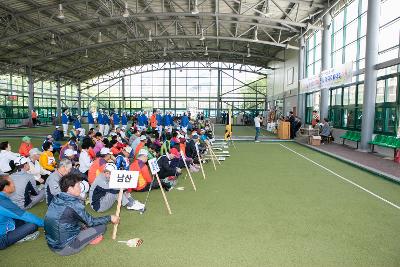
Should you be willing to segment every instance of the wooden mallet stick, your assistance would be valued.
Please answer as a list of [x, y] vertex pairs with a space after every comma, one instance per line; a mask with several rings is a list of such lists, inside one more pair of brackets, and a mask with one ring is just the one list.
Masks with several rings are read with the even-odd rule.
[[[120, 215], [121, 205], [123, 194], [123, 189], [120, 189], [118, 196], [117, 207], [115, 216], [119, 217]], [[119, 222], [118, 224], [114, 224], [113, 232], [112, 235], [112, 239], [115, 240], [116, 238]]]
[[180, 151], [182, 158], [184, 162], [184, 164], [190, 179], [193, 187], [195, 192], [196, 190], [197, 192], [197, 190], [192, 177], [186, 162], [185, 157], [183, 153], [183, 151]]
[[166, 197], [166, 195], [162, 186], [160, 179], [158, 175], [158, 173], [156, 173], [156, 177], [162, 193], [165, 203], [166, 206], [169, 214], [170, 214], [171, 216], [172, 212], [169, 205], [168, 201]]
[[199, 159], [201, 169], [202, 173], [204, 179], [206, 179], [205, 173], [203, 168], [202, 161], [202, 160], [200, 156], [199, 150], [197, 145], [195, 145], [197, 154]]

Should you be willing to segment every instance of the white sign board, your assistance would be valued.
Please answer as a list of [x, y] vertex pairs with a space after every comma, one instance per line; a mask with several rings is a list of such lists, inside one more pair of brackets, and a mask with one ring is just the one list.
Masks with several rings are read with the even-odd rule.
[[319, 74], [300, 80], [300, 93], [306, 93], [316, 91], [321, 89], [325, 89], [349, 83], [351, 83], [353, 75], [353, 62], [349, 62], [336, 67], [323, 71]]
[[114, 189], [119, 189], [136, 188], [137, 186], [138, 181], [139, 173], [138, 171], [115, 170], [113, 170], [110, 177], [109, 188]]
[[160, 171], [160, 169], [158, 165], [157, 161], [154, 157], [153, 159], [148, 160], [148, 163], [152, 174], [154, 175]]

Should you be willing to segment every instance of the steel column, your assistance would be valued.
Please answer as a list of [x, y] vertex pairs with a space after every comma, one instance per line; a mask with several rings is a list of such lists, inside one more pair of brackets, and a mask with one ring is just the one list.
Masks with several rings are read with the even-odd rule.
[[[331, 37], [330, 33], [331, 15], [328, 13], [324, 16], [323, 21], [323, 26], [324, 30], [322, 31], [321, 58], [321, 71], [329, 69], [331, 66]], [[320, 116], [321, 120], [328, 117], [329, 99], [329, 89], [327, 88], [325, 89], [321, 89], [320, 106]]]

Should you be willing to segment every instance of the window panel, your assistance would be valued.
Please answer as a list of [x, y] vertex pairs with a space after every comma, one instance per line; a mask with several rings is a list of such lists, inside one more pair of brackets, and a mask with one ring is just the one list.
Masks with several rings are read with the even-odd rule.
[[343, 31], [341, 30], [337, 32], [336, 32], [334, 36], [334, 49], [333, 49], [334, 51], [339, 49], [343, 47]]
[[349, 22], [353, 21], [358, 15], [358, 8], [359, 2], [358, 0], [354, 0], [348, 7], [347, 5], [346, 12], [346, 21]]
[[357, 103], [358, 105], [362, 105], [363, 103], [364, 86], [364, 85], [365, 84], [359, 84], [358, 87], [358, 92]]
[[379, 80], [378, 82], [377, 80], [376, 97], [376, 103], [383, 103], [384, 101], [385, 85], [385, 80]]
[[394, 78], [389, 78], [387, 81], [388, 87], [387, 91], [386, 102], [396, 102], [398, 89], [397, 84], [397, 77], [392, 77]]
[[346, 44], [348, 44], [356, 40], [357, 38], [358, 21], [356, 20], [346, 26]]

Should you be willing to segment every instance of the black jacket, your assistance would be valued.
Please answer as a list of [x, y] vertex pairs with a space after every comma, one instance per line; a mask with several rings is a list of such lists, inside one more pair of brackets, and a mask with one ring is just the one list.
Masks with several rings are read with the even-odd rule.
[[165, 178], [169, 176], [175, 176], [176, 172], [176, 168], [170, 166], [170, 159], [165, 155], [164, 155], [160, 157], [157, 162], [160, 169], [160, 170], [158, 173], [158, 174], [160, 178], [161, 179]]

